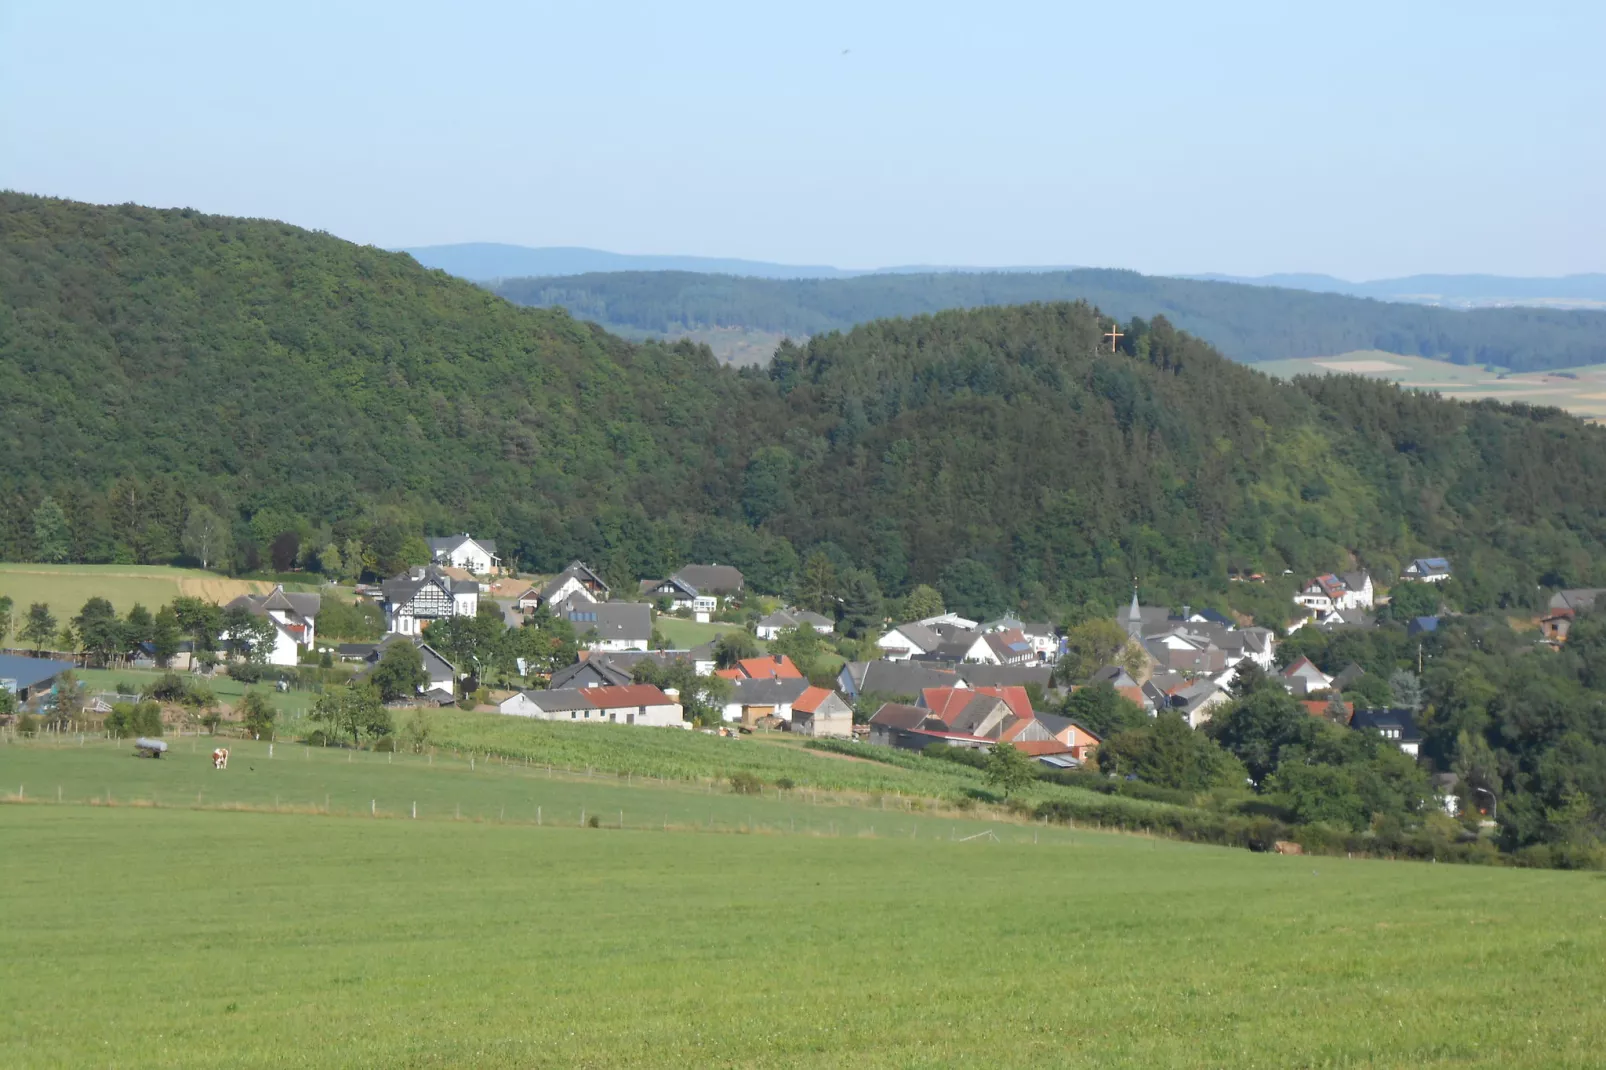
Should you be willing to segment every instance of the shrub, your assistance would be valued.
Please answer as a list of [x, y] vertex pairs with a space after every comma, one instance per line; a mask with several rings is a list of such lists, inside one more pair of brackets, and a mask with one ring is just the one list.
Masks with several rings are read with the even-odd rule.
[[372, 746], [373, 751], [382, 753], [393, 752], [398, 749], [397, 742], [393, 736], [385, 736], [374, 742]]
[[30, 713], [25, 712], [19, 715], [16, 724], [16, 730], [27, 737], [39, 732], [40, 724], [39, 718]]
[[594, 829], [602, 827], [601, 826], [600, 816], [593, 814], [587, 818], [587, 826]]
[[146, 687], [144, 697], [166, 702], [182, 702], [190, 693], [189, 685], [179, 674], [168, 672]]
[[795, 787], [795, 783], [790, 777], [781, 777], [775, 781], [775, 786], [781, 790], [791, 790]]
[[248, 684], [260, 682], [264, 675], [262, 667], [248, 662], [236, 662], [230, 664], [226, 670], [228, 676], [237, 681]]
[[762, 781], [755, 775], [749, 772], [743, 771], [731, 775], [729, 779], [731, 789], [734, 793], [747, 795], [762, 794]]

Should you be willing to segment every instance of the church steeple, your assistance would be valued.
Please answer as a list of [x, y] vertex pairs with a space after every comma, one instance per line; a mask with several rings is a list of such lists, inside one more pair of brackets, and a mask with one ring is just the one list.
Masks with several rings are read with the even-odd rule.
[[1131, 604], [1126, 616], [1126, 630], [1129, 636], [1135, 639], [1141, 638], [1142, 618], [1138, 596], [1138, 586], [1135, 578]]

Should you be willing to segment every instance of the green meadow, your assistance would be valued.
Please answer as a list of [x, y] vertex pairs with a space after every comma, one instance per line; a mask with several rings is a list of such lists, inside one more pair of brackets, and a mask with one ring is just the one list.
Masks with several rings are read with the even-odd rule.
[[65, 624], [92, 597], [107, 598], [119, 613], [125, 614], [136, 602], [154, 611], [180, 595], [198, 597], [224, 604], [243, 593], [266, 591], [271, 586], [262, 581], [238, 580], [199, 570], [157, 566], [119, 565], [57, 565], [22, 563], [0, 563], [0, 595], [12, 597], [15, 615], [20, 618], [34, 602], [48, 604], [59, 621]]
[[[0, 882], [0, 1066], [632, 1066], [1591, 1067], [1606, 1044], [1606, 879], [1594, 874], [1272, 856], [1144, 838], [811, 800], [807, 791], [741, 797], [715, 785], [550, 773], [532, 764], [422, 758], [235, 743], [229, 771], [210, 770], [203, 741], [178, 740], [163, 761], [133, 759], [126, 745], [0, 744], [0, 845], [7, 879]], [[604, 812], [599, 828], [581, 824], [580, 809]]]

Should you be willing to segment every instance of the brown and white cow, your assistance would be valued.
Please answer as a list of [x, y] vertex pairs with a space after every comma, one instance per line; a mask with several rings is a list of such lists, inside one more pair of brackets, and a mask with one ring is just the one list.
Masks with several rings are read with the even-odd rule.
[[1300, 844], [1292, 841], [1276, 841], [1274, 845], [1275, 853], [1282, 855], [1303, 855], [1303, 850]]
[[214, 765], [214, 769], [226, 769], [228, 764], [229, 750], [221, 747], [216, 749], [212, 753], [212, 758]]

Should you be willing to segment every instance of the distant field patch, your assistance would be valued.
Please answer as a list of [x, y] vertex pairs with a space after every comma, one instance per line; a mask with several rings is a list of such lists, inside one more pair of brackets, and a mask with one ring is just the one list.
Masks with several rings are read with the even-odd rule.
[[1327, 360], [1315, 361], [1319, 366], [1343, 373], [1369, 374], [1408, 370], [1405, 365], [1385, 360], [1371, 359], [1360, 359], [1356, 360]]
[[1396, 382], [1403, 388], [1434, 391], [1446, 397], [1470, 401], [1479, 400], [1509, 401], [1559, 408], [1592, 421], [1606, 420], [1606, 366], [1594, 365], [1557, 371], [1514, 374], [1480, 365], [1465, 365], [1380, 351], [1362, 351], [1331, 356], [1263, 362], [1253, 365], [1257, 370], [1286, 379], [1302, 375], [1355, 374]]
[[119, 613], [126, 613], [136, 602], [153, 609], [183, 595], [224, 603], [244, 593], [259, 593], [271, 589], [267, 582], [233, 579], [198, 570], [158, 566], [107, 565], [55, 565], [24, 563], [0, 563], [0, 595], [10, 595], [20, 614], [32, 603], [48, 603], [61, 619], [64, 611], [77, 612], [89, 598], [100, 596], [110, 600]]

